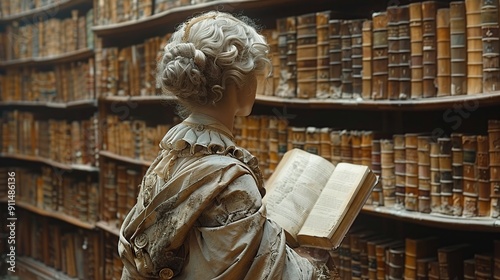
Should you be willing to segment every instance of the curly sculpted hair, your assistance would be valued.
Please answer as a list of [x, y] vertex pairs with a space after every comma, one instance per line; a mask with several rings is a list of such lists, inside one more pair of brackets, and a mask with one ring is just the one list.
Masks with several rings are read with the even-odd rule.
[[264, 37], [258, 33], [255, 23], [247, 17], [237, 17], [224, 12], [210, 11], [194, 17], [178, 26], [164, 49], [157, 66], [157, 82], [164, 93], [176, 96], [181, 103], [187, 107], [215, 103], [221, 99], [228, 83], [233, 82], [237, 85], [242, 83], [246, 75], [253, 71], [265, 71], [271, 65], [268, 55], [269, 48]]

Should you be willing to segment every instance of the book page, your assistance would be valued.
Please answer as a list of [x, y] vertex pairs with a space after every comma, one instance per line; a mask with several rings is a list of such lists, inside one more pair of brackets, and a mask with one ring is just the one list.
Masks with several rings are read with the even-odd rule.
[[283, 228], [294, 239], [296, 239], [296, 235], [327, 182], [334, 169], [334, 165], [322, 157], [297, 149], [295, 149], [286, 153], [273, 174], [269, 179], [266, 186], [266, 194], [263, 200], [266, 205], [268, 218], [274, 221]]
[[[369, 171], [368, 167], [364, 166], [344, 163], [339, 163], [329, 180], [321, 195], [314, 206], [299, 233], [301, 235], [323, 237], [329, 240], [336, 230], [345, 214], [355, 199], [356, 194]], [[321, 247], [325, 244], [311, 244]], [[307, 240], [314, 240], [306, 237]]]

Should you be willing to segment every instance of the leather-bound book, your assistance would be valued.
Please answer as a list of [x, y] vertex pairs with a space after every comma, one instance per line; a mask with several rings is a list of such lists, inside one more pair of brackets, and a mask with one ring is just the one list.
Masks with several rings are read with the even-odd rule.
[[491, 93], [500, 89], [500, 43], [499, 24], [498, 1], [490, 0], [483, 0], [481, 3], [481, 18], [482, 40], [483, 71], [483, 93]]
[[488, 120], [488, 128], [489, 150], [490, 177], [490, 195], [491, 201], [490, 216], [497, 219], [500, 215], [500, 120], [490, 119], [492, 120]]
[[483, 50], [482, 41], [481, 7], [481, 0], [465, 0], [467, 39], [467, 95], [483, 93], [483, 59], [482, 54]]
[[320, 147], [320, 138], [319, 129], [315, 127], [306, 127], [305, 132], [305, 139], [304, 150], [305, 150], [310, 153], [314, 154], [319, 155]]
[[351, 38], [351, 48], [352, 70], [352, 88], [353, 98], [360, 98], [362, 93], [362, 67], [363, 69], [362, 53], [363, 49], [362, 44], [362, 36], [363, 22], [364, 20], [360, 19], [351, 20], [350, 30]]
[[372, 20], [366, 20], [363, 22], [362, 35], [362, 93], [361, 97], [366, 100], [367, 99], [371, 99], [372, 89], [372, 57], [373, 59], [372, 50], [372, 24], [373, 24]]
[[409, 9], [410, 21], [409, 20], [410, 29], [411, 60], [411, 98], [416, 99], [421, 98], [423, 95], [423, 33], [422, 10], [422, 6], [421, 2], [409, 3]]
[[278, 41], [278, 45], [280, 60], [280, 80], [277, 88], [276, 95], [282, 97], [296, 97], [297, 52], [297, 25], [295, 16], [291, 16], [284, 18], [277, 19]]
[[341, 154], [341, 142], [340, 131], [338, 130], [332, 130], [330, 134], [331, 143], [332, 147], [332, 153], [331, 157], [332, 163], [336, 165], [342, 161]]
[[478, 216], [482, 217], [486, 217], [490, 216], [490, 177], [489, 154], [489, 143], [487, 135], [477, 135], [477, 146], [476, 163], [478, 179], [477, 178], [478, 200]]
[[279, 152], [279, 148], [278, 142], [279, 144], [278, 123], [278, 118], [276, 117], [269, 117], [269, 135], [268, 133], [269, 141], [269, 145], [267, 149], [266, 148], [268, 155], [268, 168], [269, 172], [273, 172], [275, 169], [279, 161], [278, 150]]
[[465, 259], [464, 262], [463, 267], [464, 265], [464, 280], [471, 280], [476, 279], [475, 274], [475, 259], [473, 258], [468, 258], [470, 259]]
[[439, 265], [439, 271], [441, 279], [461, 279], [463, 276], [463, 261], [471, 256], [472, 245], [464, 243], [459, 244], [451, 245], [443, 247], [438, 248], [437, 253]]
[[341, 98], [346, 99], [352, 99], [352, 89], [353, 85], [352, 78], [352, 49], [351, 26], [351, 20], [342, 20], [340, 29], [341, 41], [341, 56], [342, 68], [341, 81], [342, 83]]
[[[372, 142], [372, 149], [371, 156], [372, 160], [371, 167], [372, 171], [378, 176], [381, 176], [381, 144], [379, 139], [373, 139]], [[382, 190], [380, 184], [377, 184], [372, 191], [371, 200], [373, 205], [376, 206], [380, 206], [384, 205]]]
[[305, 99], [316, 97], [317, 64], [317, 38], [316, 17], [316, 13], [309, 13], [297, 16], [297, 27], [296, 25], [297, 34], [297, 97]]
[[406, 173], [406, 162], [405, 145], [405, 141], [404, 134], [393, 134], [394, 148], [394, 157], [395, 179], [395, 195], [396, 199], [395, 204], [395, 208], [400, 209], [404, 209], [405, 197]]
[[452, 211], [454, 216], [462, 216], [463, 208], [463, 151], [462, 140], [463, 134], [459, 133], [451, 133], [450, 137], [452, 142], [452, 170], [453, 190], [452, 188], [453, 196], [453, 202]]
[[294, 148], [300, 149], [304, 149], [305, 142], [306, 136], [305, 131], [306, 133], [306, 128], [304, 127], [288, 127], [288, 136], [289, 134], [288, 141], [288, 150], [292, 150]]
[[435, 255], [437, 247], [438, 241], [437, 237], [425, 237], [421, 238], [405, 238], [405, 250], [404, 273], [404, 279], [417, 279], [418, 265], [417, 260], [432, 257]]
[[440, 152], [439, 150], [439, 146], [437, 142], [434, 141], [430, 143], [430, 167], [431, 189], [430, 193], [431, 199], [431, 213], [441, 213], [441, 192], [440, 171], [439, 156]]
[[463, 155], [463, 185], [464, 205], [463, 216], [468, 217], [473, 217], [477, 216], [478, 210], [477, 208], [478, 204], [478, 189], [477, 178], [478, 178], [476, 161], [477, 149], [477, 135], [465, 135], [462, 137]]
[[[375, 245], [375, 250], [377, 265], [377, 279], [387, 279], [389, 275], [389, 260], [388, 256], [390, 248], [399, 248], [404, 245], [403, 241], [398, 239], [391, 239], [390, 241], [379, 243]], [[404, 263], [404, 258], [403, 261]]]
[[431, 189], [431, 180], [430, 175], [431, 171], [430, 158], [430, 149], [431, 137], [429, 136], [419, 135], [417, 139], [418, 176], [418, 211], [424, 213], [431, 213], [431, 199], [430, 195]]
[[377, 262], [376, 245], [385, 243], [393, 241], [394, 240], [389, 237], [383, 237], [379, 238], [376, 238], [367, 240], [366, 245], [367, 254], [368, 266], [368, 279], [372, 280], [376, 280], [377, 278]]
[[442, 8], [438, 9], [436, 19], [437, 61], [437, 76], [436, 80], [437, 84], [437, 96], [447, 96], [451, 95], [451, 65], [450, 32], [450, 8]]
[[331, 140], [330, 138], [331, 128], [327, 127], [324, 127], [319, 129], [320, 139], [320, 146], [319, 155], [331, 162], [332, 149]]
[[418, 134], [412, 133], [407, 133], [404, 135], [405, 147], [405, 201], [404, 205], [406, 210], [411, 211], [417, 211], [418, 209], [419, 184], [418, 175]]
[[364, 165], [368, 166], [372, 169], [372, 142], [374, 138], [374, 134], [373, 131], [362, 131], [361, 134], [361, 164]]
[[352, 139], [351, 132], [347, 130], [342, 130], [340, 133], [340, 154], [341, 162], [353, 163], [352, 162], [353, 158], [352, 147]]
[[329, 76], [330, 82], [330, 96], [333, 98], [340, 98], [342, 91], [342, 49], [341, 32], [341, 28], [342, 20], [338, 19], [329, 19], [329, 56], [330, 72]]
[[359, 164], [361, 164], [362, 156], [361, 146], [362, 136], [362, 131], [359, 131], [355, 130], [350, 132], [351, 140], [352, 161], [352, 163]]
[[316, 23], [317, 45], [317, 53], [316, 94], [316, 98], [325, 98], [329, 97], [330, 79], [329, 81], [330, 69], [329, 43], [329, 29], [330, 11], [316, 12]]
[[410, 97], [411, 93], [411, 72], [410, 68], [411, 58], [411, 46], [410, 27], [409, 22], [410, 18], [408, 5], [403, 5], [398, 7], [398, 28], [399, 50], [399, 99], [406, 99]]
[[422, 258], [417, 259], [416, 279], [421, 280], [425, 280], [430, 279], [429, 276], [429, 266], [431, 262], [433, 262], [437, 263], [437, 261], [436, 256], [432, 256], [434, 257]]
[[388, 95], [388, 25], [388, 17], [386, 12], [379, 12], [372, 15], [373, 25], [373, 41], [372, 48], [373, 54], [372, 67], [372, 99], [387, 99]]
[[465, 5], [465, 1], [454, 1], [450, 3], [450, 40], [451, 78], [451, 95], [460, 95], [467, 94], [467, 50], [466, 41]]
[[380, 139], [381, 155], [381, 177], [383, 196], [384, 206], [389, 207], [394, 207], [396, 201], [395, 184], [394, 148], [394, 141], [391, 139]]
[[260, 127], [259, 131], [258, 140], [258, 153], [253, 155], [257, 156], [264, 179], [268, 178], [270, 174], [269, 169], [269, 151], [268, 153], [269, 145], [269, 135], [270, 131], [269, 116], [263, 114], [260, 119], [259, 127]]
[[423, 37], [423, 58], [422, 62], [423, 66], [423, 98], [434, 97], [437, 95], [437, 89], [435, 85], [437, 70], [437, 65], [436, 56], [437, 52], [436, 20], [437, 10], [438, 6], [436, 1], [424, 1], [422, 4], [422, 15]]
[[281, 159], [286, 152], [287, 150], [288, 136], [289, 138], [288, 131], [288, 121], [284, 118], [279, 118], [278, 123], [278, 157], [280, 161]]
[[475, 266], [475, 273], [476, 279], [492, 279], [493, 277], [493, 255], [491, 251], [487, 251], [489, 252], [482, 253], [478, 253], [474, 254]]
[[399, 20], [398, 16], [399, 12], [399, 6], [389, 6], [386, 11], [387, 15], [387, 30], [388, 52], [388, 90], [387, 88], [388, 95], [388, 99], [399, 99], [400, 89], [399, 91], [400, 70], [399, 35]]
[[438, 138], [439, 152], [439, 167], [441, 191], [441, 213], [448, 215], [452, 215], [453, 195], [452, 191], [453, 187], [452, 172], [452, 145], [451, 138], [447, 137]]
[[389, 277], [389, 279], [404, 279], [405, 252], [405, 244], [399, 244], [394, 246], [390, 246], [386, 252], [386, 273]]

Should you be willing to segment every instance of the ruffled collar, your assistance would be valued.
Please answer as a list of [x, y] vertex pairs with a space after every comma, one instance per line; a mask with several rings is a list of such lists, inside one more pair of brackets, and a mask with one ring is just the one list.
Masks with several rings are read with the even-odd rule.
[[253, 171], [255, 176], [258, 181], [259, 186], [263, 186], [263, 179], [258, 164], [258, 159], [245, 149], [236, 146], [232, 132], [217, 120], [209, 116], [197, 113], [193, 113], [189, 117], [179, 124], [171, 128], [160, 142], [160, 146], [162, 150], [161, 158], [154, 170], [157, 175], [166, 180], [170, 178], [170, 171], [177, 158], [195, 156], [199, 156], [215, 154], [231, 156], [239, 160], [248, 166]]

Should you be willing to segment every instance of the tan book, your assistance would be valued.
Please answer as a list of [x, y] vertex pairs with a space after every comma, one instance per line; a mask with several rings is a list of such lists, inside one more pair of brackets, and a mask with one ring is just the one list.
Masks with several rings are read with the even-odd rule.
[[457, 244], [438, 248], [437, 254], [438, 252], [439, 274], [442, 279], [458, 279], [463, 277], [463, 264], [464, 260], [470, 257], [471, 244]]
[[[268, 217], [276, 222], [285, 229], [288, 243], [297, 245], [329, 249], [338, 248], [346, 234], [377, 182], [377, 178], [367, 166], [342, 163], [335, 165], [321, 157], [298, 149], [293, 149], [285, 154], [267, 183], [267, 193], [264, 199], [268, 212]], [[297, 209], [304, 209], [298, 214]]]
[[[330, 82], [330, 96], [333, 98], [340, 98], [342, 91], [342, 51], [341, 32], [341, 28], [342, 20], [338, 19], [329, 19], [329, 58], [330, 72], [329, 76]], [[363, 39], [363, 43], [365, 42]], [[370, 34], [371, 37], [371, 31]]]
[[467, 39], [466, 43], [467, 49], [467, 95], [483, 93], [483, 59], [482, 54], [483, 50], [482, 45], [481, 10], [481, 1], [475, 0], [465, 0], [466, 21]]
[[388, 47], [388, 17], [387, 12], [379, 12], [372, 15], [373, 27], [373, 39], [372, 50], [373, 54], [372, 83], [372, 99], [387, 99], [388, 97]]
[[329, 51], [330, 47], [329, 36], [329, 29], [330, 11], [316, 12], [316, 22], [317, 44], [317, 55], [316, 57], [317, 61], [316, 78], [317, 76], [316, 85], [316, 98], [326, 98], [330, 96], [330, 58]]
[[297, 97], [305, 99], [316, 97], [317, 66], [317, 36], [316, 17], [316, 13], [310, 13], [297, 16], [296, 35], [297, 42], [296, 47], [297, 51], [296, 55], [297, 67]]
[[486, 93], [496, 92], [500, 87], [500, 61], [499, 24], [498, 1], [482, 1], [481, 8], [481, 18], [482, 40], [483, 71], [483, 92]]
[[362, 46], [362, 38], [363, 20], [359, 19], [351, 20], [351, 25], [350, 29], [351, 37], [351, 48], [352, 70], [352, 88], [353, 98], [360, 98], [362, 91], [362, 71], [363, 67]]
[[437, 85], [437, 96], [447, 96], [451, 95], [451, 64], [450, 41], [450, 8], [442, 8], [437, 10], [436, 22], [436, 26], [437, 60], [437, 75], [436, 79]]
[[411, 58], [411, 47], [410, 26], [409, 19], [410, 21], [409, 9], [409, 5], [403, 5], [399, 6], [398, 13], [398, 29], [399, 51], [399, 99], [406, 99], [410, 97], [411, 91], [411, 72], [410, 68]]
[[438, 5], [436, 1], [424, 1], [422, 4], [422, 13], [423, 35], [422, 34], [423, 42], [423, 57], [422, 61], [423, 67], [423, 84], [422, 82], [423, 90], [423, 98], [435, 97], [437, 93], [437, 89], [435, 85], [436, 73], [437, 73], [436, 56], [437, 49], [436, 38], [436, 17]]
[[426, 237], [422, 238], [405, 238], [405, 250], [404, 273], [405, 279], [417, 279], [418, 273], [418, 260], [428, 258], [434, 256], [436, 252], [438, 241], [437, 237]]
[[410, 18], [409, 22], [410, 28], [411, 61], [411, 99], [417, 99], [423, 97], [423, 66], [422, 62], [423, 56], [423, 34], [422, 11], [422, 5], [420, 1], [415, 3], [409, 3], [409, 12]]
[[372, 20], [366, 20], [363, 22], [362, 37], [362, 65], [363, 69], [362, 74], [362, 92], [361, 97], [364, 99], [371, 99], [372, 87]]
[[278, 38], [278, 45], [280, 60], [280, 79], [276, 91], [276, 95], [282, 97], [296, 97], [297, 78], [296, 74], [297, 60], [297, 29], [296, 24], [297, 19], [294, 15], [289, 17], [283, 18], [277, 20]]
[[399, 87], [400, 73], [400, 64], [399, 41], [399, 6], [391, 6], [387, 8], [387, 21], [388, 19], [387, 28], [388, 54], [388, 99], [399, 99], [399, 95], [400, 91]]
[[341, 50], [341, 63], [342, 70], [341, 79], [342, 83], [341, 98], [346, 99], [351, 99], [353, 96], [353, 84], [352, 77], [353, 73], [352, 64], [352, 43], [351, 30], [352, 20], [342, 20], [340, 28]]
[[449, 4], [450, 10], [450, 50], [451, 72], [451, 95], [464, 95], [467, 91], [467, 66], [466, 43], [466, 25], [465, 21], [466, 17], [465, 12], [465, 1], [454, 1]]

